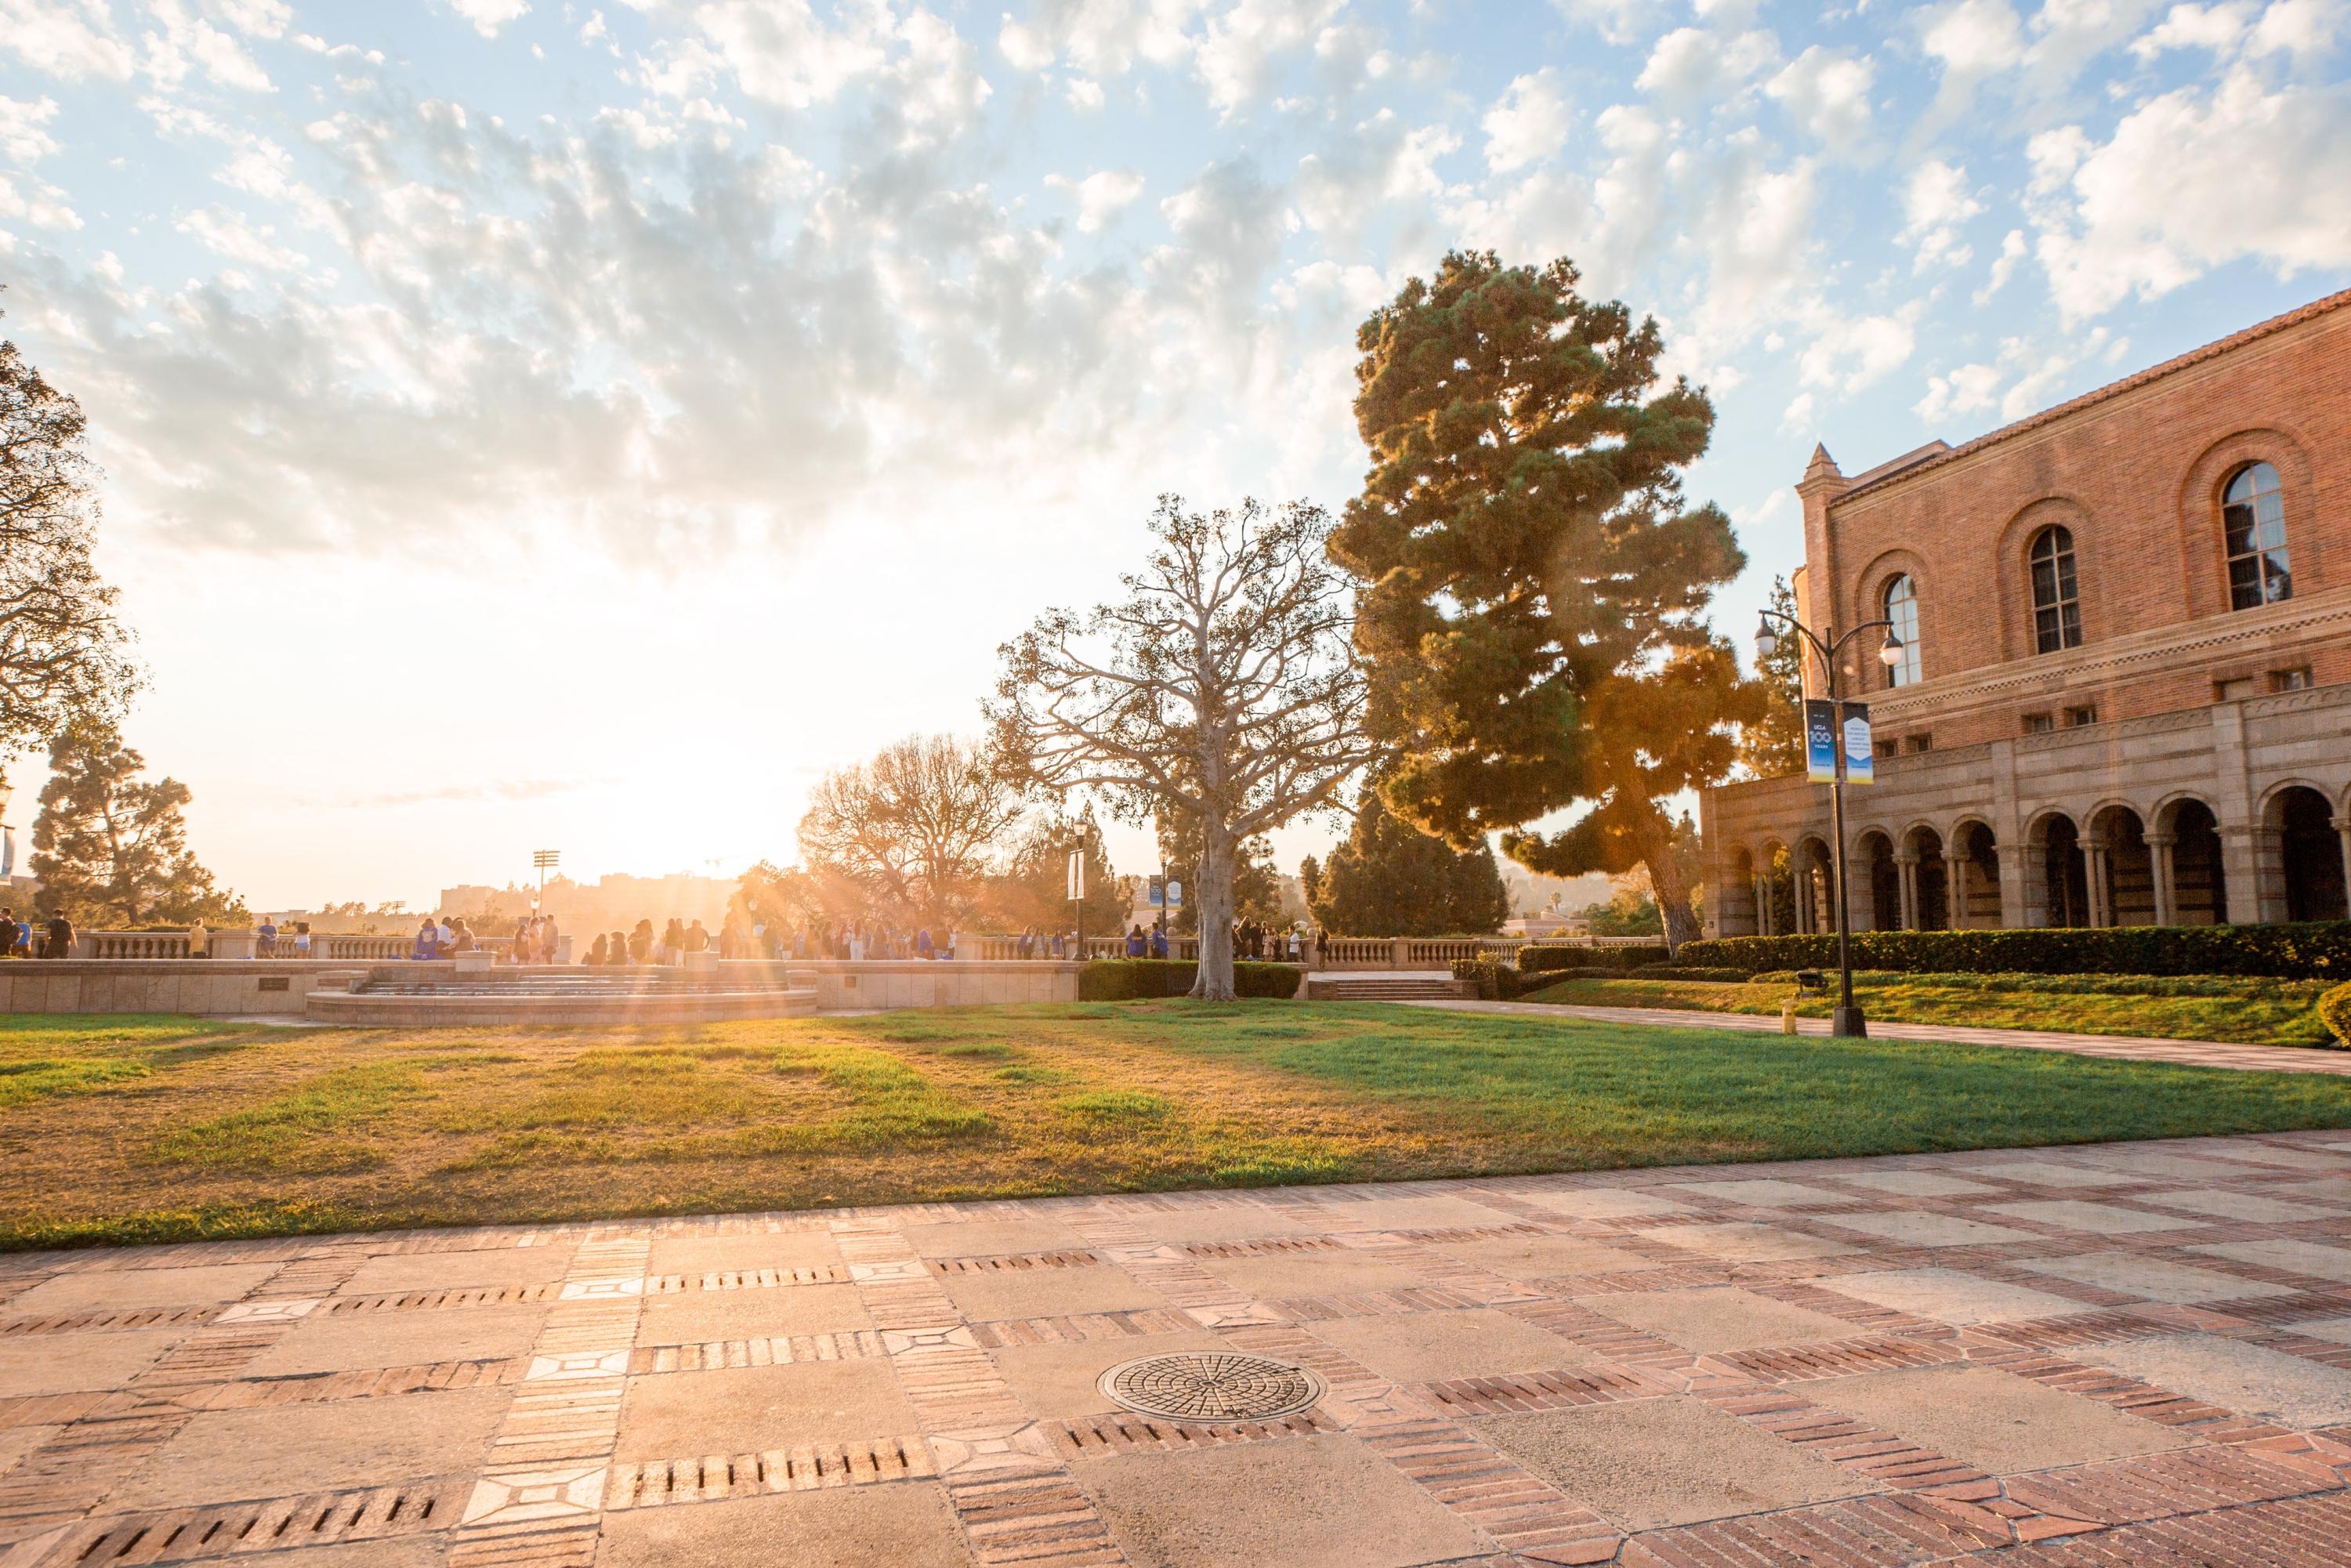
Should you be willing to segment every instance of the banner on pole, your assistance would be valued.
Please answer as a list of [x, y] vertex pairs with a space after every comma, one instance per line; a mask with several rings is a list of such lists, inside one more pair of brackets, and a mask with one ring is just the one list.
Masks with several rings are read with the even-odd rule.
[[1802, 710], [1808, 779], [1814, 784], [1832, 784], [1837, 779], [1838, 730], [1835, 703], [1825, 699], [1804, 699]]
[[1073, 902], [1082, 900], [1085, 895], [1085, 873], [1084, 855], [1082, 850], [1071, 852], [1068, 861], [1068, 898]]
[[1849, 702], [1841, 705], [1846, 783], [1865, 785], [1875, 783], [1874, 751], [1868, 704]]

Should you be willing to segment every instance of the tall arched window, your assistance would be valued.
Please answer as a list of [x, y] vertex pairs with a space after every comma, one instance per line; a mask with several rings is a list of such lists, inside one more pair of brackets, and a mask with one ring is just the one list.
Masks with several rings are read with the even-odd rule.
[[2254, 463], [2236, 472], [2224, 491], [2223, 521], [2232, 610], [2243, 610], [2288, 600], [2292, 593], [2282, 493], [2276, 470], [2266, 463]]
[[2050, 526], [2036, 536], [2030, 552], [2030, 570], [2038, 653], [2049, 653], [2081, 645], [2082, 636], [2073, 541], [2068, 528]]
[[1923, 677], [1919, 645], [1917, 601], [1914, 581], [1908, 574], [1901, 574], [1893, 579], [1886, 587], [1883, 599], [1883, 616], [1891, 625], [1890, 634], [1899, 640], [1904, 648], [1901, 661], [1887, 669], [1887, 684], [1894, 688], [1917, 683]]

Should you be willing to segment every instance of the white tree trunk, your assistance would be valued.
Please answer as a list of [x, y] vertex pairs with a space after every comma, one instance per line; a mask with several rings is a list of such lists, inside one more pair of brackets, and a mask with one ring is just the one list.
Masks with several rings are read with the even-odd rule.
[[1196, 892], [1199, 928], [1199, 959], [1191, 998], [1221, 1002], [1235, 999], [1234, 956], [1232, 945], [1234, 852], [1231, 836], [1223, 821], [1209, 820], [1202, 822], [1202, 849]]

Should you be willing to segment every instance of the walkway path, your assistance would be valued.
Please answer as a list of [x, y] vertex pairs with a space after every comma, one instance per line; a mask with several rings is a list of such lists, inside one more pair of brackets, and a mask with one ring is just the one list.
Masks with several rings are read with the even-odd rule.
[[[1949, 1042], [2062, 1051], [2088, 1056], [2247, 1070], [2351, 1074], [2351, 1052], [2320, 1048], [2296, 1048], [1937, 1024], [1899, 1023], [1871, 1019], [1867, 1026], [1871, 1037], [1892, 1040]], [[1465, 1000], [1428, 1000], [1401, 1004], [1534, 1017], [1572, 1017], [1593, 1021], [1778, 1033], [1782, 1026], [1776, 1016], [1673, 1009]], [[1831, 1030], [1828, 1019], [1799, 1019], [1799, 1032], [1825, 1038]]]
[[[2351, 1132], [1375, 1186], [1113, 1197], [224, 1243], [0, 1258], [0, 1561], [10, 1568], [232, 1561], [279, 1568], [694, 1568], [702, 1564], [1199, 1568], [1725, 1567], [1760, 1563], [2337, 1563], [2351, 1531]], [[1176, 1353], [1272, 1363], [1250, 1387], [1295, 1394], [1293, 1413], [1253, 1420], [1143, 1418], [1102, 1391], [1113, 1368]]]

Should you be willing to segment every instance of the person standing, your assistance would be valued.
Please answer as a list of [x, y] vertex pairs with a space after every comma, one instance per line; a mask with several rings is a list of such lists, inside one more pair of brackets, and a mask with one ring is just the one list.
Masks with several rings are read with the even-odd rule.
[[642, 966], [653, 961], [655, 938], [653, 926], [649, 918], [641, 919], [634, 928], [627, 943], [627, 953], [631, 963]]
[[45, 956], [55, 960], [72, 956], [76, 940], [75, 929], [68, 917], [61, 912], [52, 917], [47, 924]]
[[311, 957], [313, 951], [312, 935], [308, 922], [296, 922], [294, 931], [294, 947], [296, 958], [307, 960]]

